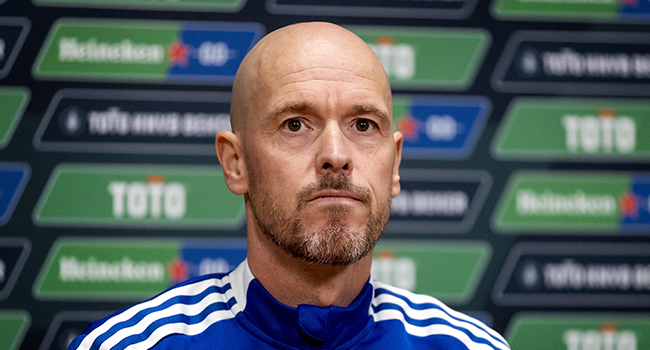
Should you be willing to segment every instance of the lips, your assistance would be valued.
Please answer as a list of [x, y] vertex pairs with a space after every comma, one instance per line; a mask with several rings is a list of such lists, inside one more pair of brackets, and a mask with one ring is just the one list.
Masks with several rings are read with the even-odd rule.
[[334, 190], [329, 189], [325, 190], [322, 190], [315, 193], [307, 198], [307, 202], [324, 199], [324, 200], [331, 199], [340, 199], [344, 200], [346, 199], [358, 201], [361, 201], [361, 199], [352, 193], [348, 191], [342, 190]]

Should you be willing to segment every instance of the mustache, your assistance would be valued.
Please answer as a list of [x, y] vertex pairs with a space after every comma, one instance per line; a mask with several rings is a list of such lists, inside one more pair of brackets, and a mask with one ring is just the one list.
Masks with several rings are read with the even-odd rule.
[[328, 173], [317, 182], [309, 185], [300, 190], [297, 195], [299, 206], [301, 207], [307, 198], [320, 191], [325, 190], [340, 190], [350, 192], [361, 201], [364, 205], [369, 206], [371, 202], [370, 190], [366, 188], [356, 185], [354, 185], [348, 177], [342, 174], [336, 174]]

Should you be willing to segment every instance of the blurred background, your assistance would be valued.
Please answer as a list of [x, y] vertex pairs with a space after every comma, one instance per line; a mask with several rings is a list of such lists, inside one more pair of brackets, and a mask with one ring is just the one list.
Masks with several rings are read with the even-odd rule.
[[365, 40], [381, 58], [392, 85], [394, 126], [405, 134], [401, 194], [394, 199], [389, 226], [374, 253], [373, 277], [419, 293], [429, 294], [501, 331], [516, 350], [617, 350], [650, 349], [650, 21], [649, 0], [333, 0], [0, 0], [0, 350], [63, 349], [89, 322], [146, 299], [189, 277], [230, 270], [246, 257], [243, 199], [227, 191], [213, 148], [217, 131], [229, 128], [229, 104], [232, 79], [244, 55], [264, 34], [297, 21], [328, 21], [345, 26]]

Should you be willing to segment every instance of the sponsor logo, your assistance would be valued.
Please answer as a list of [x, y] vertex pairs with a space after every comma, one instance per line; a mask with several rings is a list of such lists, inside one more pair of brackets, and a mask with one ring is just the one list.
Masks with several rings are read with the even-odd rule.
[[141, 81], [182, 83], [231, 84], [237, 69], [244, 56], [260, 38], [262, 31], [261, 25], [244, 23], [218, 23], [137, 21], [62, 19], [54, 24], [34, 66], [33, 73], [35, 77], [45, 79], [71, 79]]
[[165, 280], [165, 270], [164, 265], [158, 262], [142, 261], [133, 261], [126, 257], [119, 261], [98, 261], [94, 256], [90, 256], [86, 261], [77, 261], [76, 257], [72, 256], [62, 256], [59, 262], [59, 277], [62, 282], [158, 282]]
[[495, 89], [506, 92], [524, 92], [586, 94], [611, 94], [648, 95], [650, 83], [650, 41], [647, 36], [640, 34], [607, 33], [545, 32], [521, 31], [515, 33], [510, 39], [499, 61], [492, 77], [492, 84]]
[[111, 8], [157, 9], [166, 10], [205, 11], [211, 11], [230, 12], [239, 11], [245, 4], [247, 0], [187, 0], [159, 1], [153, 2], [145, 0], [56, 0], [31, 0], [35, 5], [44, 6], [63, 6], [86, 7]]
[[170, 183], [165, 183], [163, 178], [159, 176], [150, 176], [146, 183], [142, 182], [131, 182], [113, 181], [109, 183], [108, 190], [112, 197], [112, 207], [113, 217], [118, 218], [128, 217], [137, 219], [141, 219], [146, 217], [159, 218], [163, 217], [174, 220], [183, 218], [186, 213], [187, 192], [185, 186], [181, 183], [176, 182]]
[[[467, 303], [472, 297], [484, 270], [491, 257], [491, 247], [483, 242], [440, 242], [430, 243], [420, 242], [412, 244], [400, 243], [396, 241], [382, 240], [374, 250], [372, 268], [371, 273], [374, 279], [421, 294], [428, 294], [450, 303]], [[439, 267], [444, 266], [444, 268], [431, 268], [434, 266]]]
[[343, 16], [415, 18], [438, 18], [461, 19], [469, 17], [476, 5], [476, 1], [470, 0], [464, 0], [442, 1], [438, 0], [428, 1], [409, 0], [403, 1], [377, 0], [379, 1], [365, 0], [346, 1], [342, 0], [317, 1], [299, 0], [266, 0], [266, 7], [270, 13], [285, 14], [294, 14], [303, 15], [307, 14]]
[[618, 173], [598, 174], [593, 173], [553, 172], [544, 173], [520, 172], [512, 176], [492, 219], [494, 229], [503, 232], [535, 232], [542, 231], [555, 232], [559, 231], [611, 233], [631, 231], [644, 232], [650, 224], [650, 176]]
[[484, 98], [444, 97], [417, 97], [393, 96], [393, 109], [394, 121], [397, 128], [404, 136], [402, 155], [406, 158], [415, 158], [438, 159], [442, 158], [463, 159], [467, 158], [472, 152], [476, 143], [482, 132], [491, 108], [490, 101]]
[[46, 333], [43, 341], [37, 350], [66, 350], [75, 338], [83, 333], [84, 329], [92, 322], [104, 318], [113, 312], [81, 311], [64, 311], [56, 314]]
[[2, 87], [0, 90], [0, 106], [3, 106], [0, 110], [0, 150], [4, 149], [10, 141], [19, 122], [22, 117], [27, 104], [30, 99], [31, 94], [29, 89], [20, 87]]
[[200, 240], [184, 240], [179, 254], [168, 268], [172, 284], [183, 282], [187, 279], [203, 275], [221, 273], [226, 273], [236, 268], [246, 257], [246, 245], [244, 240], [234, 240], [230, 241], [222, 240], [218, 241]]
[[31, 316], [27, 311], [21, 310], [2, 310], [0, 313], [0, 331], [3, 337], [0, 337], [0, 348], [10, 350], [18, 350], [20, 347], [24, 337], [31, 323]]
[[647, 22], [650, 18], [650, 4], [646, 1], [630, 0], [497, 0], [492, 7], [492, 12], [497, 18], [510, 19], [515, 18], [541, 20], [579, 21], [596, 22], [606, 21], [611, 22], [620, 21]]
[[526, 159], [552, 159], [578, 161], [597, 161], [603, 159], [615, 161], [644, 160], [650, 158], [650, 143], [640, 136], [650, 131], [646, 116], [650, 111], [650, 104], [633, 101], [617, 100], [517, 99], [509, 107], [506, 118], [500, 128], [491, 150], [496, 157]]
[[590, 348], [588, 347], [605, 348], [620, 350], [626, 349], [633, 350], [637, 349], [638, 340], [636, 335], [633, 331], [627, 330], [618, 330], [616, 324], [608, 323], [601, 325], [600, 330], [590, 330], [586, 331], [569, 329], [564, 333], [563, 338], [568, 350]]
[[8, 75], [12, 67], [27, 36], [31, 26], [29, 20], [25, 18], [7, 17], [0, 17], [0, 79]]
[[0, 238], [0, 300], [6, 299], [10, 294], [26, 261], [31, 249], [31, 245], [28, 239], [21, 238]]
[[97, 90], [62, 90], [55, 95], [34, 138], [34, 145], [38, 150], [52, 151], [185, 154], [214, 155], [214, 137], [220, 130], [230, 130], [229, 112], [230, 102], [230, 94], [195, 92], [138, 91]]
[[[476, 73], [490, 44], [491, 36], [487, 31], [479, 30], [467, 30], [445, 29], [428, 30], [404, 28], [364, 27], [358, 27], [350, 26], [349, 29], [366, 41], [380, 58], [393, 88], [410, 89], [430, 88], [456, 90], [467, 89], [473, 82]], [[430, 62], [437, 62], [433, 66]]]
[[108, 239], [61, 239], [55, 243], [44, 265], [34, 286], [34, 295], [40, 298], [51, 299], [133, 300], [146, 298], [159, 293], [174, 284], [182, 282], [190, 278], [211, 273], [228, 273], [246, 258], [246, 246], [244, 240], [186, 240]]
[[488, 193], [492, 183], [492, 179], [489, 173], [481, 171], [445, 171], [405, 169], [400, 172], [401, 178], [401, 192], [392, 202], [390, 219], [385, 233], [461, 233], [468, 232], [472, 227]]
[[29, 165], [22, 163], [8, 163], [0, 162], [0, 227], [8, 222], [16, 206], [29, 179], [31, 173]]
[[621, 314], [576, 314], [566, 313], [542, 314], [523, 313], [515, 316], [509, 327], [506, 338], [512, 348], [533, 350], [552, 349], [581, 350], [585, 349], [612, 350], [634, 350], [647, 348], [650, 344], [645, 336], [650, 329], [647, 315]]
[[244, 207], [242, 198], [231, 193], [225, 185], [221, 171], [216, 167], [184, 167], [115, 165], [111, 166], [95, 165], [60, 165], [54, 171], [41, 197], [33, 215], [35, 223], [42, 225], [84, 226], [89, 227], [106, 226], [156, 228], [207, 227], [233, 228], [242, 226], [244, 217]]
[[645, 244], [555, 243], [521, 243], [514, 246], [495, 285], [493, 296], [495, 303], [503, 305], [564, 306], [617, 307], [650, 305], [646, 297], [650, 287], [650, 245]]

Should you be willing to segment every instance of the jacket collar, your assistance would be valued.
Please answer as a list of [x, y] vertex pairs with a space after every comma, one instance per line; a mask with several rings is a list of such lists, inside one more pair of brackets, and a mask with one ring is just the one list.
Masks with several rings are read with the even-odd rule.
[[351, 304], [345, 307], [334, 306], [324, 307], [306, 304], [302, 304], [295, 308], [284, 305], [275, 299], [250, 272], [246, 260], [245, 265], [240, 284], [236, 282], [237, 278], [231, 280], [237, 302], [243, 311], [243, 323], [249, 323], [247, 328], [253, 328], [279, 343], [296, 348], [311, 348], [328, 349], [352, 346], [367, 333], [371, 324], [371, 318], [369, 313], [373, 292], [373, 286], [367, 282], [361, 292]]

